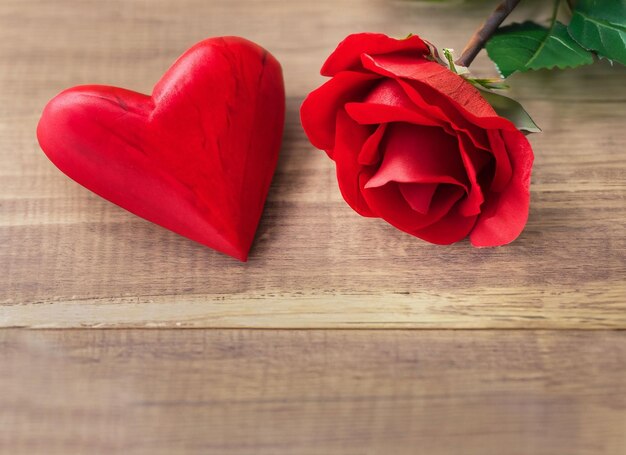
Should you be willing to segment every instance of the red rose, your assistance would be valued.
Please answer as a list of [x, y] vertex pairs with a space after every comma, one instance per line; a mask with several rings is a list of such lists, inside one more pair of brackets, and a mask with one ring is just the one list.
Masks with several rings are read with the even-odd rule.
[[342, 195], [351, 207], [363, 216], [380, 217], [401, 230], [433, 243], [450, 244], [469, 236], [473, 246], [496, 246], [512, 242], [523, 229], [528, 217], [530, 176], [533, 159], [532, 149], [524, 135], [508, 120], [498, 116], [476, 88], [464, 79], [430, 58], [430, 48], [417, 36], [396, 40], [380, 34], [367, 33], [348, 36], [325, 62], [320, 74], [333, 78], [306, 97], [301, 109], [302, 124], [313, 145], [324, 150], [336, 162], [337, 177]]

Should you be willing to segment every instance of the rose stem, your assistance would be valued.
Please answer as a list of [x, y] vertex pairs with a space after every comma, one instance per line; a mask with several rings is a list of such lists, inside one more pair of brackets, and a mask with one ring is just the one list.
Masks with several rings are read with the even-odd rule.
[[460, 66], [468, 67], [492, 35], [493, 35], [500, 25], [518, 4], [521, 0], [503, 0], [496, 8], [487, 19], [476, 31], [470, 39], [460, 57], [455, 63]]

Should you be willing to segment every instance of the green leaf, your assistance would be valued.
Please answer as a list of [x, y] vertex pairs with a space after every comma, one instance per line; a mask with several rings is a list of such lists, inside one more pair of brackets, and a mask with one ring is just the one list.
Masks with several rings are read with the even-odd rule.
[[600, 56], [619, 62], [626, 66], [626, 3], [622, 0], [578, 0], [568, 29], [569, 33], [581, 46], [594, 51]]
[[494, 62], [503, 77], [507, 77], [514, 72], [532, 70], [558, 68], [563, 69], [593, 63], [592, 54], [579, 45], [568, 33], [566, 27], [554, 19], [549, 29], [533, 22], [526, 22], [519, 24], [514, 24], [500, 28], [492, 38], [487, 42], [486, 47], [489, 56]]
[[494, 109], [499, 116], [506, 118], [512, 122], [519, 130], [531, 133], [537, 132], [541, 132], [541, 130], [526, 111], [520, 103], [515, 100], [493, 92], [485, 90], [481, 90], [481, 94]]

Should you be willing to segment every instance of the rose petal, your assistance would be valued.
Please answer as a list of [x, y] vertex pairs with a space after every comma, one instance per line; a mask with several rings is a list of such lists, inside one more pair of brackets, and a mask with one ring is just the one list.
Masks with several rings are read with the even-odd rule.
[[[447, 116], [454, 126], [454, 130], [460, 135], [464, 135], [470, 139], [474, 147], [480, 149], [487, 151], [495, 157], [496, 168], [496, 175], [492, 183], [498, 191], [506, 185], [510, 179], [511, 173], [510, 164], [501, 136], [500, 130], [484, 129], [479, 129], [461, 116], [456, 109], [446, 109], [447, 113], [444, 113], [440, 108], [446, 106], [446, 101], [441, 99], [433, 100], [433, 94], [425, 90], [419, 91], [406, 81], [398, 80], [399, 84], [405, 91], [411, 100], [418, 106], [422, 105], [426, 109], [443, 117]], [[477, 150], [473, 155], [473, 160], [478, 174], [482, 168], [481, 164], [486, 164], [487, 155]], [[431, 100], [431, 104], [426, 101], [429, 97]]]
[[477, 215], [467, 217], [462, 215], [459, 210], [453, 209], [438, 221], [424, 228], [414, 232], [413, 235], [434, 244], [447, 245], [457, 242], [465, 238], [472, 230], [476, 222]]
[[439, 185], [435, 183], [404, 183], [398, 185], [400, 191], [411, 208], [419, 213], [426, 214], [428, 213], [433, 196], [436, 190]]
[[388, 123], [383, 123], [379, 125], [374, 133], [367, 138], [358, 156], [358, 163], [362, 165], [373, 165], [379, 162], [380, 156], [379, 146], [387, 128]]
[[367, 33], [351, 34], [343, 40], [332, 54], [328, 57], [321, 70], [321, 75], [332, 77], [342, 71], [349, 70], [358, 70], [362, 68], [360, 58], [364, 52], [371, 55], [392, 53], [393, 52], [410, 52], [416, 58], [423, 55], [427, 55], [430, 52], [426, 44], [417, 36], [412, 36], [406, 39], [398, 40], [383, 34]]
[[475, 146], [486, 150], [490, 150], [490, 145], [484, 129], [477, 126], [463, 116], [450, 102], [444, 95], [430, 88], [418, 83], [399, 79], [397, 81], [409, 98], [418, 108], [422, 112], [426, 112], [431, 117], [439, 121], [443, 128], [451, 134], [464, 133], [470, 138]]
[[363, 167], [357, 162], [357, 151], [361, 149], [370, 134], [368, 128], [354, 122], [342, 108], [337, 112], [336, 127], [336, 139], [334, 147], [334, 155], [338, 184], [343, 197], [346, 201], [355, 211], [363, 216], [374, 216], [362, 194], [364, 185], [371, 177], [373, 172]]
[[425, 126], [437, 126], [437, 123], [413, 109], [408, 109], [404, 107], [386, 105], [370, 103], [360, 103], [353, 102], [345, 104], [345, 109], [352, 119], [363, 125], [368, 125], [395, 122], [403, 122]]
[[[467, 196], [461, 203], [459, 207], [459, 211], [462, 216], [466, 216], [477, 215], [481, 210], [481, 206], [484, 201], [482, 190], [477, 176], [481, 169], [488, 161], [485, 157], [480, 155], [477, 149], [473, 148], [468, 139], [463, 134], [457, 135], [460, 153], [463, 164], [470, 183], [469, 191]], [[483, 154], [489, 156], [484, 152], [480, 152]]]
[[491, 146], [491, 150], [495, 158], [495, 163], [496, 163], [494, 175], [491, 185], [490, 190], [494, 192], [501, 192], [511, 180], [512, 172], [511, 164], [500, 130], [487, 130], [487, 134], [489, 138]]
[[424, 214], [412, 209], [403, 196], [399, 188], [401, 184], [391, 182], [383, 186], [370, 189], [365, 189], [363, 195], [369, 206], [374, 213], [397, 228], [411, 234], [432, 224], [444, 217], [464, 194], [464, 190], [460, 186], [444, 184], [439, 185], [431, 202], [428, 213]]
[[391, 181], [402, 183], [452, 183], [466, 188], [466, 178], [457, 143], [454, 137], [447, 134], [442, 129], [404, 123], [398, 123], [388, 126], [387, 140], [382, 164], [376, 173], [367, 183], [365, 187], [370, 188], [382, 186]]
[[362, 124], [372, 124], [403, 121], [411, 123], [426, 125], [435, 125], [439, 124], [430, 118], [414, 104], [395, 80], [383, 80], [377, 84], [365, 98], [362, 103], [347, 103], [346, 107], [352, 118]]
[[385, 76], [406, 78], [424, 83], [457, 102], [467, 111], [478, 117], [493, 117], [497, 115], [491, 106], [479, 93], [477, 89], [464, 79], [439, 63], [425, 59], [416, 59], [412, 56], [400, 55], [379, 55], [375, 56], [366, 53], [362, 58], [362, 63], [365, 68]]
[[517, 130], [510, 121], [498, 116], [486, 100], [481, 96], [479, 91], [463, 78], [438, 63], [424, 59], [416, 59], [410, 56], [399, 55], [381, 55], [375, 56], [364, 54], [361, 59], [364, 68], [386, 77], [403, 78], [418, 82], [424, 87], [424, 91], [433, 90], [444, 96], [438, 101], [442, 102], [441, 106], [446, 112], [457, 111], [474, 124], [483, 128], [497, 128], [511, 130]]
[[315, 147], [326, 151], [332, 159], [332, 150], [334, 143], [336, 116], [337, 111], [341, 109], [346, 102], [360, 99], [359, 95], [363, 96], [373, 81], [379, 77], [375, 75], [351, 72], [342, 72], [309, 94], [302, 104], [300, 112], [302, 125], [310, 141]]
[[471, 243], [477, 247], [500, 246], [511, 242], [517, 238], [525, 226], [528, 216], [530, 194], [529, 190], [531, 171], [533, 160], [533, 152], [525, 136], [520, 131], [503, 131], [502, 135], [511, 161], [513, 172], [512, 178], [506, 188], [500, 193], [492, 192], [488, 194], [481, 214], [470, 236]]
[[403, 107], [408, 109], [417, 110], [417, 107], [407, 95], [396, 79], [383, 79], [375, 85], [362, 101], [366, 103]]

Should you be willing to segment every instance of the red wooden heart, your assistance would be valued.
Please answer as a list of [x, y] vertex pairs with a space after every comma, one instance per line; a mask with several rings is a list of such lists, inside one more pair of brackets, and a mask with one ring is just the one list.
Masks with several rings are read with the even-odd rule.
[[276, 59], [258, 45], [238, 37], [211, 38], [197, 44], [180, 57], [155, 86], [151, 96], [109, 86], [79, 86], [62, 92], [45, 106], [37, 131], [39, 143], [50, 160], [64, 173], [93, 192], [139, 216], [205, 245], [244, 261], [252, 244], [277, 161], [284, 123], [285, 99], [281, 67]]

